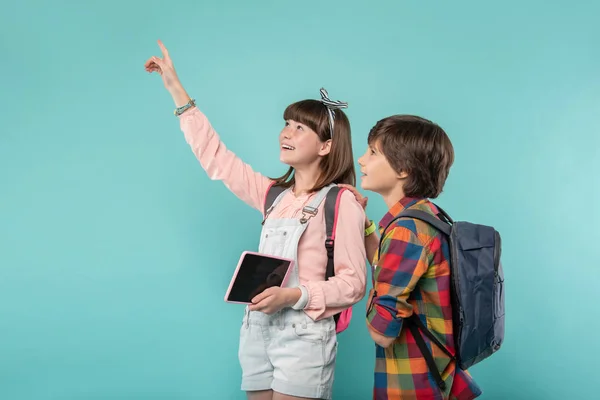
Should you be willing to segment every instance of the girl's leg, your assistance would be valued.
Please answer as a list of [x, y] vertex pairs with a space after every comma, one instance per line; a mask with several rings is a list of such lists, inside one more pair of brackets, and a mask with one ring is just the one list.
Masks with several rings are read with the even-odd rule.
[[252, 391], [246, 392], [247, 394], [247, 399], [250, 400], [272, 400], [276, 398], [274, 397], [273, 396], [273, 391], [271, 390], [267, 390], [263, 391]]

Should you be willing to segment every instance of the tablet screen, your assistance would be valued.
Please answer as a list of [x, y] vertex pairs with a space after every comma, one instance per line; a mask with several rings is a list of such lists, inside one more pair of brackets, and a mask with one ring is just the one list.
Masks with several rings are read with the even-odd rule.
[[252, 298], [268, 288], [274, 286], [281, 286], [286, 278], [292, 262], [288, 260], [270, 256], [252, 253], [245, 253], [239, 262], [237, 271], [233, 278], [228, 292], [226, 297], [226, 301], [240, 303], [251, 303]]

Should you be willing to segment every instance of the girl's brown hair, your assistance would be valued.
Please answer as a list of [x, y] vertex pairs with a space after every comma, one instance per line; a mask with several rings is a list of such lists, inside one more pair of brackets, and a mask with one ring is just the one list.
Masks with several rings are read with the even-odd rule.
[[[331, 136], [327, 106], [320, 101], [314, 100], [302, 100], [288, 106], [283, 114], [284, 120], [293, 120], [307, 126], [316, 132], [322, 142], [332, 139], [330, 153], [320, 158], [321, 173], [311, 191], [317, 191], [331, 183], [340, 184], [356, 185], [356, 177], [351, 139], [351, 130], [349, 120], [343, 111], [339, 109], [334, 109], [335, 117], [333, 139]], [[274, 179], [277, 186], [290, 187], [295, 185], [294, 168], [290, 167], [288, 171], [282, 176]]]

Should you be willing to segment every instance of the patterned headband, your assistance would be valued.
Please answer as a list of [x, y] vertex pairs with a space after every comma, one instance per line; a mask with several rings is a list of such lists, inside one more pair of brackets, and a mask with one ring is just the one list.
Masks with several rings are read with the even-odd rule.
[[321, 88], [320, 91], [322, 102], [327, 108], [329, 116], [329, 122], [331, 134], [331, 138], [333, 139], [335, 114], [334, 110], [338, 109], [347, 108], [349, 104], [345, 102], [335, 101], [331, 100], [328, 96], [327, 91], [323, 88]]

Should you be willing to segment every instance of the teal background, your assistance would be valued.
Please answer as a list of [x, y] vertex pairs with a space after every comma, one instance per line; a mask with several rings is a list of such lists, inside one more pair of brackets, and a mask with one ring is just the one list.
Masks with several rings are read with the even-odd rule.
[[[439, 203], [456, 218], [494, 225], [503, 234], [507, 319], [505, 347], [498, 353], [470, 371], [485, 391], [483, 399], [583, 399], [597, 396], [598, 322], [598, 250], [600, 146], [600, 54], [598, 50], [600, 3], [589, 1], [460, 1], [300, 2], [278, 1], [62, 2], [3, 1], [0, 10], [1, 59], [0, 128], [0, 400], [88, 399], [243, 399], [236, 348], [243, 307], [223, 303], [223, 296], [239, 253], [257, 246], [261, 216], [232, 195], [221, 183], [209, 181], [187, 146], [172, 114], [173, 104], [159, 77], [144, 72], [145, 59], [160, 54], [155, 40], [161, 38], [169, 49], [184, 85], [220, 133], [226, 145], [261, 172], [273, 176], [285, 170], [278, 160], [277, 138], [285, 105], [302, 98], [318, 98], [321, 85], [335, 98], [349, 102], [356, 158], [364, 152], [367, 133], [378, 119], [396, 113], [416, 113], [444, 126], [454, 143], [457, 159]], [[341, 335], [335, 393], [337, 399], [370, 399], [374, 350], [361, 317], [365, 302], [358, 303], [351, 329]], [[382, 201], [372, 196], [367, 213], [376, 220], [386, 211]]]

